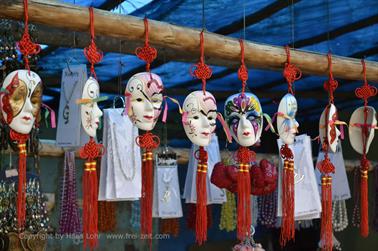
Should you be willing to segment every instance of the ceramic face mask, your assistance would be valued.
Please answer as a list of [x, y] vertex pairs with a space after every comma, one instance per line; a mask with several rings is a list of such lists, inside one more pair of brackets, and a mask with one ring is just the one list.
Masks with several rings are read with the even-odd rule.
[[254, 94], [250, 93], [245, 93], [243, 97], [241, 93], [230, 96], [225, 103], [225, 118], [226, 122], [230, 129], [232, 137], [242, 146], [246, 146], [246, 147], [254, 145], [258, 141], [261, 136], [262, 131], [263, 127], [263, 115], [261, 105], [258, 98]]
[[18, 70], [8, 74], [3, 83], [3, 88], [9, 92], [4, 94], [1, 98], [2, 115], [5, 122], [15, 131], [22, 134], [29, 134], [39, 113], [42, 100], [42, 83], [40, 77], [34, 72], [30, 71], [30, 75], [27, 70]]
[[187, 96], [184, 102], [183, 107], [183, 115], [182, 120], [185, 132], [187, 136], [191, 141], [193, 143], [199, 146], [206, 146], [210, 144], [211, 137], [215, 130], [216, 126], [217, 113], [217, 109], [216, 102], [214, 96], [210, 93], [206, 91], [206, 95], [204, 95], [203, 91], [194, 91]]
[[297, 129], [299, 125], [295, 118], [297, 110], [297, 103], [296, 99], [292, 94], [288, 93], [281, 100], [278, 108], [277, 121], [277, 127], [279, 135], [282, 141], [286, 144], [290, 144], [294, 143], [295, 136], [298, 131]]
[[[341, 124], [337, 117], [337, 110], [335, 106], [336, 105], [331, 104], [325, 108], [322, 113], [320, 118], [319, 125], [319, 136], [322, 144], [324, 142], [326, 135], [325, 135], [327, 132], [328, 144], [329, 148], [332, 152], [336, 152], [338, 141], [339, 141], [340, 131], [337, 127], [337, 125]], [[328, 123], [327, 129], [325, 125], [326, 120], [325, 119], [327, 115]]]
[[103, 113], [99, 108], [97, 103], [95, 100], [99, 98], [100, 94], [99, 89], [99, 85], [96, 79], [90, 77], [86, 82], [83, 89], [82, 98], [84, 100], [89, 100], [89, 101], [82, 104], [81, 107], [81, 121], [85, 132], [91, 137], [96, 137], [96, 131], [99, 125], [99, 119]]
[[[364, 123], [364, 107], [358, 107], [352, 114], [349, 124], [349, 136], [351, 144], [354, 150], [363, 155], [363, 145], [362, 126]], [[377, 129], [377, 125], [376, 112], [374, 108], [370, 106], [367, 106], [367, 120], [366, 122], [369, 126], [367, 134], [366, 145], [366, 154], [368, 151], [371, 143], [374, 137], [375, 129]]]
[[126, 87], [125, 94], [127, 102], [128, 115], [135, 125], [140, 129], [147, 131], [149, 131], [153, 129], [156, 123], [161, 112], [161, 108], [163, 100], [163, 85], [162, 81], [159, 76], [153, 73], [144, 72], [136, 74], [130, 78]]

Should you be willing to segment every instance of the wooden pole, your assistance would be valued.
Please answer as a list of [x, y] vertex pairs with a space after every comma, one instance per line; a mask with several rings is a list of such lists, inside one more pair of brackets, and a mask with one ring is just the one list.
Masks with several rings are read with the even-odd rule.
[[[87, 8], [62, 3], [43, 0], [29, 0], [29, 22], [77, 31], [89, 31], [89, 13]], [[151, 20], [150, 25], [150, 42], [154, 45], [171, 49], [177, 52], [177, 56], [191, 54], [199, 57], [199, 30], [187, 28]], [[144, 29], [143, 20], [136, 17], [116, 14], [106, 11], [95, 9], [95, 30], [97, 35], [101, 35], [139, 42], [143, 45], [144, 35]], [[234, 66], [239, 64], [240, 58], [240, 49], [239, 42], [235, 39], [208, 32], [205, 35], [205, 55], [210, 58], [209, 63], [217, 65]], [[282, 69], [286, 60], [285, 52], [282, 47], [246, 42], [245, 47], [245, 58], [246, 64], [257, 68], [278, 70]], [[327, 56], [318, 53], [296, 50], [291, 50], [292, 62], [300, 68], [304, 74], [317, 75], [328, 75]], [[336, 78], [358, 80], [362, 79], [360, 59], [356, 59], [333, 56], [333, 73]], [[23, 20], [23, 0], [0, 0], [0, 18]], [[367, 80], [378, 82], [378, 62], [366, 61]]]

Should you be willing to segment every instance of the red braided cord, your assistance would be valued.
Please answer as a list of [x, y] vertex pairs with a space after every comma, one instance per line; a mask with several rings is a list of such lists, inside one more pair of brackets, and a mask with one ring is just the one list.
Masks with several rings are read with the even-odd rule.
[[302, 75], [300, 69], [293, 64], [291, 64], [290, 49], [288, 46], [285, 46], [286, 56], [287, 54], [287, 59], [285, 65], [284, 72], [283, 70], [283, 75], [285, 78], [288, 84], [288, 92], [294, 95], [293, 88], [292, 89], [293, 84], [295, 81], [300, 79]]
[[146, 71], [149, 72], [150, 72], [150, 64], [156, 59], [157, 55], [157, 50], [149, 45], [149, 36], [148, 19], [146, 18], [144, 18], [145, 36], [145, 42], [144, 47], [140, 47], [136, 48], [135, 53], [137, 56], [137, 57], [146, 62]]
[[244, 57], [244, 43], [242, 39], [240, 39], [239, 42], [240, 42], [241, 52], [241, 65], [238, 70], [238, 77], [242, 82], [242, 93], [244, 96], [245, 91], [246, 83], [248, 79], [248, 70], [245, 64]]
[[332, 104], [334, 103], [334, 96], [333, 94], [335, 90], [336, 90], [338, 86], [338, 81], [333, 78], [332, 65], [332, 56], [330, 51], [327, 55], [328, 60], [329, 78], [327, 81], [325, 81], [323, 86], [326, 91], [328, 91], [329, 95], [329, 103]]
[[104, 146], [101, 144], [97, 144], [91, 136], [89, 142], [84, 145], [80, 150], [79, 152], [80, 158], [85, 159], [89, 161], [95, 160], [97, 157], [101, 157], [104, 153]]
[[28, 0], [24, 0], [24, 32], [21, 39], [16, 45], [18, 49], [22, 54], [24, 57], [25, 67], [30, 73], [29, 59], [29, 55], [36, 55], [40, 52], [41, 48], [39, 44], [33, 43], [30, 37], [28, 26]]
[[137, 137], [136, 140], [137, 145], [141, 147], [142, 149], [146, 149], [147, 151], [151, 151], [159, 146], [160, 142], [160, 140], [158, 136], [153, 134], [150, 132], [146, 132], [146, 133]]
[[200, 34], [200, 61], [196, 64], [192, 65], [190, 69], [190, 73], [192, 76], [202, 80], [202, 89], [205, 95], [206, 89], [206, 80], [210, 78], [212, 74], [212, 69], [206, 63], [205, 65], [204, 54], [204, 31], [202, 30]]
[[90, 70], [92, 75], [97, 79], [96, 72], [95, 74], [94, 64], [100, 63], [103, 57], [103, 52], [97, 48], [95, 41], [94, 19], [93, 7], [89, 7], [90, 21], [90, 25], [91, 41], [89, 46], [85, 48], [84, 49], [84, 54], [88, 61], [90, 62], [91, 66]]
[[364, 59], [361, 59], [361, 61], [363, 68], [363, 72], [364, 83], [362, 87], [360, 87], [356, 88], [355, 93], [356, 96], [361, 99], [364, 100], [364, 106], [367, 106], [368, 102], [368, 99], [377, 95], [377, 88], [374, 86], [369, 85], [366, 76], [366, 65]]

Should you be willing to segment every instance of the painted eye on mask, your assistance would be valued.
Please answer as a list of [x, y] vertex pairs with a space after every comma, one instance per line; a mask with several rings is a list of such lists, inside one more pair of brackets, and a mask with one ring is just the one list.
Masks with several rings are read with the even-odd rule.
[[200, 116], [196, 115], [192, 117], [194, 118], [192, 119], [198, 120], [200, 118], [198, 117]]

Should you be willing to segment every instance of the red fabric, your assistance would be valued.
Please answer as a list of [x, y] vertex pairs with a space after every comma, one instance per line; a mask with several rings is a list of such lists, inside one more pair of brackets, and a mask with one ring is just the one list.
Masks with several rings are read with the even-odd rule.
[[87, 143], [81, 148], [79, 153], [81, 158], [86, 160], [84, 165], [83, 182], [83, 241], [84, 249], [88, 246], [92, 250], [97, 247], [98, 243], [98, 206], [97, 202], [98, 194], [98, 183], [96, 165], [96, 159], [101, 156], [104, 152], [103, 145], [96, 143], [91, 136], [89, 142]]
[[322, 202], [321, 225], [321, 236], [322, 250], [325, 251], [332, 251], [333, 244], [332, 233], [332, 177], [328, 175], [323, 175], [322, 178]]
[[252, 166], [250, 171], [251, 175], [251, 194], [256, 195], [265, 195], [271, 193], [276, 190], [277, 186], [278, 173], [275, 165], [267, 160], [263, 159], [264, 160], [261, 160], [259, 165], [254, 165]]
[[145, 34], [145, 43], [144, 47], [140, 47], [136, 48], [135, 53], [137, 56], [137, 57], [146, 62], [146, 71], [149, 72], [150, 72], [150, 66], [152, 62], [156, 59], [157, 55], [157, 50], [149, 45], [149, 36], [148, 19], [146, 18], [144, 18]]
[[287, 242], [295, 238], [295, 231], [294, 210], [295, 206], [294, 195], [294, 160], [293, 162], [294, 157], [292, 152], [288, 145], [284, 144], [280, 150], [280, 154], [284, 161], [284, 165], [282, 175], [282, 222], [281, 229], [280, 242], [281, 246], [285, 246]]
[[91, 41], [89, 46], [85, 48], [84, 49], [84, 54], [88, 61], [90, 62], [91, 66], [90, 70], [92, 75], [97, 79], [97, 77], [94, 69], [94, 65], [102, 61], [103, 56], [103, 52], [97, 48], [95, 41], [94, 19], [93, 7], [89, 7], [90, 21], [90, 25]]
[[233, 185], [234, 181], [228, 177], [227, 170], [229, 167], [237, 169], [233, 166], [225, 166], [222, 162], [218, 162], [214, 167], [211, 176], [211, 182], [218, 187], [222, 189], [226, 189], [229, 190], [229, 188]]

